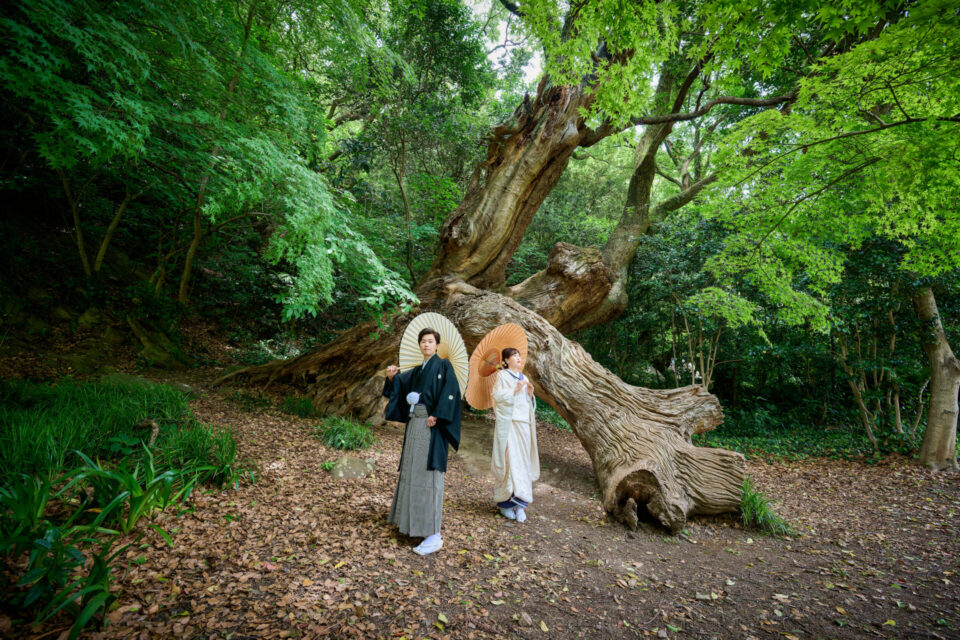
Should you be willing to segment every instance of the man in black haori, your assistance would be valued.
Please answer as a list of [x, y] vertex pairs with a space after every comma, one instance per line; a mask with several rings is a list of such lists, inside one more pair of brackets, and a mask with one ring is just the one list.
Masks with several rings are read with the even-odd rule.
[[403, 373], [395, 366], [388, 367], [383, 393], [389, 400], [385, 414], [386, 419], [407, 423], [402, 450], [398, 481], [387, 521], [397, 524], [400, 532], [405, 535], [425, 538], [413, 551], [421, 555], [433, 553], [442, 547], [441, 528], [444, 482], [449, 446], [458, 449], [460, 438], [461, 402], [460, 389], [453, 367], [449, 361], [435, 354], [441, 337], [435, 329], [425, 328], [417, 336], [424, 363]]

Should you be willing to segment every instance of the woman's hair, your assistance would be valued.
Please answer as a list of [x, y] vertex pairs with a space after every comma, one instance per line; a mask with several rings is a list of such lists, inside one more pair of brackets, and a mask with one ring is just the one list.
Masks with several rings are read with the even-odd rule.
[[501, 360], [505, 367], [508, 359], [514, 355], [519, 353], [518, 349], [509, 347], [502, 350], [502, 354]]
[[426, 327], [419, 332], [418, 337], [418, 344], [422, 341], [423, 337], [428, 334], [434, 334], [436, 344], [439, 345], [441, 340], [440, 335], [438, 331], [430, 327]]

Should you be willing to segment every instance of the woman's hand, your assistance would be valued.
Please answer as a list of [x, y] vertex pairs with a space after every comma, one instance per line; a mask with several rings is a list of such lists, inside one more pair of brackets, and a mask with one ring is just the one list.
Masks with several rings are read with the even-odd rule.
[[436, 426], [437, 422], [437, 418], [433, 416], [429, 416], [426, 422], [427, 426], [432, 428], [432, 427]]
[[529, 397], [532, 398], [534, 394], [534, 389], [533, 385], [529, 382], [525, 381], [526, 386], [526, 390]]
[[386, 370], [386, 377], [391, 380], [392, 380], [395, 375], [399, 372], [399, 368], [395, 365], [389, 365]]
[[525, 381], [520, 380], [522, 381], [518, 381], [515, 387], [514, 392], [515, 395], [519, 392], [524, 389]]

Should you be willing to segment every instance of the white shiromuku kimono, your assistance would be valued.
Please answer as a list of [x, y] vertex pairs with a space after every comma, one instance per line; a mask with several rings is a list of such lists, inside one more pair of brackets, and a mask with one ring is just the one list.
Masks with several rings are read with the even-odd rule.
[[520, 375], [507, 370], [501, 370], [496, 373], [497, 380], [492, 394], [496, 418], [491, 465], [495, 483], [494, 498], [498, 505], [506, 508], [508, 502], [515, 506], [525, 506], [532, 501], [532, 483], [539, 478], [540, 470], [536, 431], [535, 411], [536, 401], [524, 390], [514, 393]]

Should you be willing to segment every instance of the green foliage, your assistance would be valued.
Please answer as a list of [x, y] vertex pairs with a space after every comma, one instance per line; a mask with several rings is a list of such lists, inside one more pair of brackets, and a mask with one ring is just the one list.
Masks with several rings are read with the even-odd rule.
[[269, 397], [259, 393], [254, 393], [244, 389], [238, 389], [228, 396], [228, 400], [232, 402], [247, 412], [266, 409], [272, 407], [272, 402]]
[[[730, 410], [723, 424], [714, 431], [693, 436], [693, 443], [699, 446], [718, 447], [737, 451], [750, 458], [756, 458], [772, 462], [801, 460], [813, 457], [840, 459], [871, 460], [872, 446], [863, 431], [854, 427], [828, 427], [806, 424], [802, 421], [809, 418], [809, 410], [800, 409], [782, 417], [778, 416], [775, 409], [761, 405], [749, 410]], [[853, 418], [852, 414], [847, 414], [847, 418]]]
[[158, 456], [164, 466], [179, 469], [184, 473], [196, 474], [202, 482], [208, 482], [223, 486], [236, 485], [243, 472], [237, 465], [236, 454], [236, 441], [230, 428], [215, 428], [197, 423], [193, 423], [167, 432], [157, 445]]
[[706, 287], [687, 298], [683, 303], [695, 313], [704, 317], [721, 321], [732, 329], [738, 329], [743, 327], [757, 324], [758, 305], [740, 296], [717, 287]]
[[741, 517], [745, 525], [766, 534], [779, 537], [792, 536], [798, 535], [796, 529], [788, 522], [776, 513], [765, 494], [757, 490], [749, 476], [743, 483], [740, 508]]
[[21, 482], [13, 482], [5, 486], [0, 486], [0, 508], [2, 512], [0, 519], [0, 537], [6, 542], [0, 552], [16, 554], [25, 549], [16, 547], [23, 540], [29, 541], [42, 522], [50, 496], [51, 488], [50, 481], [44, 477], [21, 475]]
[[310, 398], [302, 396], [286, 396], [281, 406], [281, 411], [303, 418], [315, 417], [317, 413]]
[[[522, 25], [543, 46], [546, 70], [555, 84], [576, 84], [590, 76], [595, 97], [586, 115], [601, 120], [604, 116], [620, 123], [638, 115], [656, 112], [665, 105], [652, 104], [658, 73], [666, 64], [685, 70], [699, 61], [704, 67], [704, 75], [715, 77], [720, 90], [739, 95], [770, 88], [794, 53], [794, 39], [827, 30], [833, 37], [862, 32], [863, 26], [899, 6], [894, 1], [845, 5], [842, 12], [824, 10], [821, 1], [797, 2], [788, 5], [764, 1], [747, 3], [719, 0], [696, 3], [635, 3], [627, 5], [613, 0], [602, 0], [572, 9], [568, 5], [550, 0], [536, 0], [524, 3]], [[741, 81], [751, 77], [752, 86]]]
[[62, 470], [67, 462], [69, 450], [79, 449], [93, 456], [116, 454], [119, 443], [150, 439], [149, 427], [136, 426], [152, 419], [163, 429], [192, 421], [193, 416], [182, 393], [171, 387], [134, 379], [108, 378], [98, 383], [80, 383], [67, 379], [54, 384], [40, 384], [13, 380], [0, 382], [0, 484], [8, 484], [21, 474], [47, 477]]
[[[366, 9], [349, 2], [325, 6], [301, 2], [281, 6], [253, 5], [240, 11], [228, 2], [144, 3], [43, 0], [4, 8], [0, 15], [5, 50], [0, 62], [0, 86], [16, 100], [16, 109], [4, 106], [4, 115], [16, 121], [17, 139], [3, 140], [40, 159], [39, 168], [55, 170], [54, 179], [34, 167], [19, 167], [0, 175], [4, 188], [59, 193], [77, 221], [79, 231], [99, 237], [123, 202], [133, 202], [117, 229], [117, 238], [156, 255], [156, 269], [150, 285], [162, 292], [170, 269], [183, 270], [183, 284], [189, 283], [185, 250], [193, 239], [203, 244], [217, 229], [256, 217], [268, 219], [264, 257], [280, 271], [277, 296], [286, 319], [305, 317], [333, 300], [335, 268], [384, 286], [377, 292], [364, 292], [365, 303], [385, 305], [414, 298], [404, 282], [390, 273], [352, 230], [342, 200], [315, 165], [327, 144], [326, 108], [317, 97], [328, 91], [329, 74], [371, 58], [361, 52], [382, 47], [360, 15]], [[386, 69], [403, 59], [387, 51], [376, 53], [374, 67]], [[332, 57], [350, 43], [357, 58], [341, 55], [335, 64], [315, 63], [315, 56]]]
[[734, 230], [723, 252], [709, 266], [719, 278], [732, 274], [748, 278], [778, 304], [781, 317], [796, 324], [809, 319], [824, 331], [829, 325], [822, 297], [828, 288], [839, 283], [844, 265], [844, 245], [855, 250], [874, 238], [898, 243], [904, 251], [889, 267], [921, 276], [941, 276], [960, 266], [960, 231], [955, 194], [960, 188], [954, 153], [960, 137], [954, 116], [960, 111], [957, 55], [960, 21], [952, 4], [937, 0], [926, 0], [901, 15], [880, 33], [816, 64], [814, 72], [802, 81], [797, 103], [788, 113], [768, 111], [738, 122], [717, 158], [726, 167], [710, 210]]
[[[74, 619], [68, 638], [77, 638], [90, 621], [99, 614], [102, 621], [117, 597], [110, 592], [112, 562], [127, 546], [111, 552], [115, 538], [112, 532], [102, 530], [109, 535], [102, 543], [89, 536], [91, 527], [72, 527], [65, 530], [61, 527], [52, 526], [43, 531], [42, 537], [35, 539], [26, 570], [17, 585], [29, 588], [22, 600], [22, 607], [40, 609], [35, 621], [42, 622], [63, 609]], [[99, 550], [91, 553], [90, 570], [83, 569], [88, 559], [82, 550], [99, 544]], [[78, 569], [81, 575], [68, 583]]]
[[[68, 380], [56, 385], [7, 382], [0, 386], [4, 403], [3, 436], [23, 455], [33, 450], [38, 453], [21, 467], [33, 473], [18, 476], [8, 469], [0, 486], [0, 549], [6, 575], [15, 577], [16, 585], [5, 586], [5, 595], [38, 623], [64, 611], [72, 618], [71, 637], [77, 637], [91, 621], [102, 620], [117, 597], [110, 590], [116, 560], [126, 547], [113, 548], [119, 534], [145, 530], [137, 525], [171, 503], [187, 500], [198, 481], [237, 484], [241, 472], [236, 468], [236, 444], [230, 430], [209, 428], [194, 421], [181, 392], [143, 381], [116, 378], [97, 383], [78, 383]], [[137, 433], [135, 424], [149, 417], [161, 425], [155, 454], [144, 442], [151, 433]], [[70, 442], [71, 430], [80, 431], [80, 450], [65, 453], [61, 439]], [[154, 524], [150, 527], [172, 545], [169, 534]], [[22, 423], [35, 427], [30, 431], [14, 427]], [[65, 470], [64, 462], [80, 465]], [[107, 453], [107, 460], [93, 458]]]
[[317, 435], [323, 444], [327, 447], [340, 450], [356, 450], [369, 448], [376, 440], [368, 426], [357, 423], [350, 419], [337, 416], [330, 416], [324, 420], [322, 426], [317, 427]]
[[[178, 474], [170, 469], [157, 474], [153, 456], [144, 444], [145, 458], [143, 464], [138, 463], [131, 472], [123, 462], [114, 469], [106, 469], [81, 452], [76, 452], [85, 465], [64, 476], [70, 481], [57, 494], [65, 494], [76, 485], [92, 488], [92, 503], [101, 509], [101, 515], [108, 514], [102, 521], [108, 524], [116, 523], [124, 534], [133, 530], [139, 520], [144, 517], [152, 518], [154, 511], [165, 509], [170, 500], [174, 482], [178, 480]], [[184, 494], [189, 494], [193, 482], [189, 482]]]
[[549, 423], [562, 430], [571, 431], [571, 428], [564, 418], [549, 405], [544, 402], [538, 402], [536, 410], [536, 419]]
[[337, 462], [332, 460], [328, 460], [321, 463], [320, 468], [326, 471], [331, 471], [336, 466]]
[[[103, 616], [116, 598], [110, 592], [112, 562], [127, 546], [110, 553], [119, 532], [100, 526], [117, 508], [116, 502], [99, 512], [92, 522], [77, 523], [93, 511], [87, 509], [89, 502], [85, 494], [80, 494], [75, 502], [65, 501], [66, 512], [56, 521], [47, 518], [46, 506], [52, 495], [51, 484], [36, 478], [25, 478], [23, 485], [0, 488], [0, 522], [4, 523], [0, 535], [0, 551], [6, 575], [16, 578], [16, 586], [6, 590], [9, 601], [40, 623], [63, 609], [74, 619], [70, 635], [74, 639], [95, 616]], [[17, 560], [27, 553], [25, 565]], [[55, 483], [60, 485], [65, 477]]]

